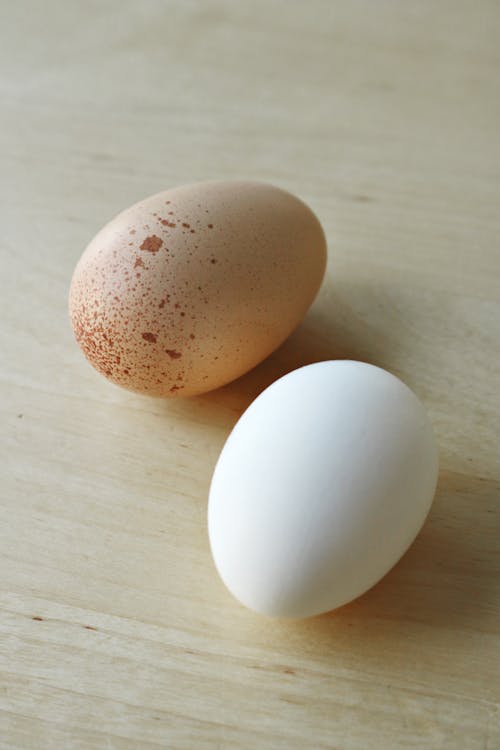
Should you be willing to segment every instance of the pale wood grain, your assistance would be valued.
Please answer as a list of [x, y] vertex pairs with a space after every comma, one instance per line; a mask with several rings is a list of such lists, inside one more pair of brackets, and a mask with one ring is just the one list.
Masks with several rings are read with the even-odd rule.
[[[499, 237], [500, 11], [496, 2], [188, 2], [50, 3], [4, 3], [0, 27], [2, 321], [1, 325], [2, 463], [0, 546], [0, 748], [20, 750], [283, 748], [496, 750], [500, 745], [499, 585], [500, 263]], [[440, 441], [442, 470], [435, 504], [421, 535], [401, 562], [371, 592], [338, 612], [303, 622], [273, 622], [244, 610], [232, 600], [213, 570], [206, 534], [206, 496], [212, 470], [223, 441], [240, 413], [269, 382], [297, 365], [330, 357], [353, 357], [376, 363], [400, 375], [424, 399]], [[307, 319], [277, 353], [250, 374], [216, 393], [186, 401], [164, 402], [128, 394], [105, 382], [86, 364], [73, 341], [65, 310], [70, 273], [86, 242], [109, 217], [141, 197], [176, 184], [214, 177], [266, 179], [299, 194], [318, 212], [331, 245], [327, 280]]]

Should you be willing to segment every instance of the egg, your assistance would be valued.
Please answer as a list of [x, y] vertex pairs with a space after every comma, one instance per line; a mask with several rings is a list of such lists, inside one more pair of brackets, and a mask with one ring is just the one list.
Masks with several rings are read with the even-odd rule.
[[111, 381], [133, 391], [162, 397], [193, 395], [216, 388], [244, 374], [275, 350], [300, 322], [320, 287], [326, 264], [326, 241], [319, 220], [303, 202], [286, 191], [260, 182], [220, 181], [187, 185], [153, 195], [120, 213], [93, 238], [76, 267], [70, 288], [69, 311], [76, 339], [91, 364]]
[[438, 456], [433, 430], [421, 402], [405, 384], [388, 372], [366, 363], [350, 361], [326, 361], [303, 367], [282, 377], [261, 393], [241, 417], [228, 438], [217, 463], [210, 488], [208, 518], [209, 539], [215, 564], [226, 587], [242, 604], [264, 615], [297, 618], [312, 616], [337, 608], [362, 594], [383, 577], [413, 542], [429, 511], [437, 482]]

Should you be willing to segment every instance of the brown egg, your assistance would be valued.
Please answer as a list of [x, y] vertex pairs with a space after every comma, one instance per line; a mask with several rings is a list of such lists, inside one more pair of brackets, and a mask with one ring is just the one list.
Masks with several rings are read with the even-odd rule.
[[94, 237], [77, 264], [71, 284], [69, 310], [76, 339], [91, 364], [109, 379], [126, 389], [157, 396], [187, 396], [214, 389], [244, 374], [275, 350], [299, 323], [319, 289], [325, 269], [326, 245], [322, 228], [312, 211], [295, 196], [265, 183], [219, 181], [184, 186], [153, 195], [119, 214]]

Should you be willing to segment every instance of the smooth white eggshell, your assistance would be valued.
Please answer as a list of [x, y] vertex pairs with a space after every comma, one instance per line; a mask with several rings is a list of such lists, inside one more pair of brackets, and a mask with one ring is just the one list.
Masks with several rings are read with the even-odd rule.
[[427, 516], [437, 484], [438, 454], [432, 428], [423, 406], [411, 390], [392, 374], [372, 365], [351, 361], [326, 361], [306, 366], [287, 374], [264, 391], [244, 413], [229, 436], [216, 466], [210, 490], [208, 521], [210, 542], [215, 564], [226, 586], [241, 603], [265, 615], [300, 618], [315, 615], [338, 607], [359, 596], [382, 578], [410, 546]]

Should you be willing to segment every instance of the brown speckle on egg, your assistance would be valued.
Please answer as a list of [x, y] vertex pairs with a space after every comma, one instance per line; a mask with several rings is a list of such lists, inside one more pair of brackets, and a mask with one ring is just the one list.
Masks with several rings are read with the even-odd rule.
[[141, 250], [152, 253], [157, 253], [163, 244], [163, 241], [157, 236], [153, 234], [153, 235], [146, 237], [140, 246]]

